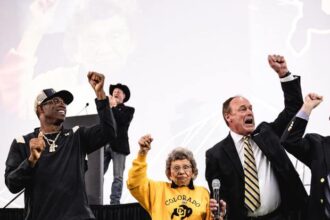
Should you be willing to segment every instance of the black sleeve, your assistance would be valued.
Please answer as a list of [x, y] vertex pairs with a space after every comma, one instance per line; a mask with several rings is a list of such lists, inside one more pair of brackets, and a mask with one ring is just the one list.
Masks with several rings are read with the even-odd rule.
[[83, 147], [85, 148], [86, 153], [90, 153], [100, 148], [106, 144], [113, 141], [116, 137], [116, 128], [117, 128], [113, 113], [110, 108], [108, 98], [104, 100], [95, 100], [97, 108], [99, 119], [99, 124], [91, 127], [90, 128], [82, 127], [79, 130], [81, 134]]
[[31, 184], [32, 179], [34, 174], [34, 168], [30, 167], [27, 158], [28, 156], [24, 150], [27, 146], [27, 144], [23, 143], [18, 143], [17, 140], [14, 140], [10, 148], [6, 162], [5, 177], [5, 182], [10, 192], [15, 193], [17, 193]]
[[284, 95], [284, 108], [280, 113], [276, 119], [271, 124], [272, 127], [279, 138], [281, 137], [286, 127], [290, 121], [296, 114], [299, 110], [303, 104], [303, 99], [301, 89], [300, 81], [300, 77], [295, 75], [295, 79], [291, 81], [283, 82], [281, 84]]
[[307, 137], [312, 135], [306, 135], [306, 137], [303, 137], [306, 127], [308, 122], [307, 121], [303, 119], [298, 117], [294, 117], [292, 121], [289, 124], [287, 128], [284, 132], [281, 138], [281, 143], [285, 149], [299, 160], [309, 167], [310, 167], [311, 163], [312, 153], [312, 146], [313, 144], [309, 141], [313, 140]]
[[219, 176], [218, 175], [220, 169], [217, 166], [217, 161], [214, 157], [211, 151], [207, 151], [206, 154], [206, 166], [205, 175], [209, 188], [209, 189], [211, 193], [211, 198], [213, 197], [212, 186], [212, 180], [214, 179], [218, 179], [221, 181]]

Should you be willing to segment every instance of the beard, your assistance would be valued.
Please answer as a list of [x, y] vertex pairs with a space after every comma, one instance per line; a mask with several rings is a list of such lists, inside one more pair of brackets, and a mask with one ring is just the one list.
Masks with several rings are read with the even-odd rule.
[[66, 118], [62, 119], [56, 119], [54, 123], [54, 125], [59, 126], [61, 126], [65, 119]]

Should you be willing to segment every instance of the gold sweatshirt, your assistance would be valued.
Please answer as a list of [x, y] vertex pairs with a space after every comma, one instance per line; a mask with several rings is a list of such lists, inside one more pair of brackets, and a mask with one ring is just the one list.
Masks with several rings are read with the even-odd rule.
[[147, 169], [146, 156], [139, 155], [133, 162], [133, 165], [128, 174], [127, 186], [131, 193], [148, 212], [153, 220], [207, 220], [211, 219], [209, 210], [209, 193], [206, 188], [197, 186], [193, 189], [186, 187], [171, 188], [171, 183], [159, 181], [154, 181], [147, 178]]

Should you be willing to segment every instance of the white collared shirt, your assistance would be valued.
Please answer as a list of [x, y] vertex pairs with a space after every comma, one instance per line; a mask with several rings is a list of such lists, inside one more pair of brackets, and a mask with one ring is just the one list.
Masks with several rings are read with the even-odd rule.
[[[248, 216], [253, 217], [262, 216], [270, 213], [276, 210], [280, 206], [281, 200], [279, 187], [278, 182], [274, 173], [271, 167], [270, 161], [266, 157], [257, 145], [251, 138], [250, 143], [252, 147], [254, 156], [255, 158], [258, 175], [259, 186], [260, 194], [260, 200], [261, 204], [259, 208], [254, 211], [256, 212], [248, 212]], [[244, 147], [243, 136], [230, 131], [230, 134], [234, 141], [236, 149], [240, 159], [242, 166], [244, 166]]]

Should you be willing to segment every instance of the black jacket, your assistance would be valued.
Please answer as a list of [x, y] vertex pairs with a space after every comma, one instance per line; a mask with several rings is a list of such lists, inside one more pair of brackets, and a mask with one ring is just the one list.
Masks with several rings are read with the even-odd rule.
[[[281, 207], [284, 213], [290, 213], [303, 207], [307, 199], [307, 194], [301, 181], [298, 175], [284, 149], [280, 144], [280, 138], [287, 124], [296, 113], [303, 103], [300, 84], [300, 77], [295, 80], [281, 83], [284, 92], [285, 104], [285, 108], [272, 123], [262, 122], [250, 136], [259, 147], [270, 162], [278, 182], [281, 195]], [[247, 215], [247, 211], [244, 205], [244, 172], [232, 137], [229, 135], [206, 152], [206, 178], [211, 190], [212, 188], [212, 179], [218, 179], [221, 181], [220, 196], [227, 202], [228, 216], [228, 220], [241, 220], [245, 219]]]
[[120, 104], [113, 108], [112, 109], [117, 125], [117, 138], [110, 143], [110, 147], [111, 147], [113, 151], [123, 154], [127, 155], [130, 154], [129, 141], [128, 134], [128, 130], [134, 114], [135, 110], [133, 107], [125, 106], [124, 104]]
[[[84, 219], [94, 219], [94, 215], [88, 205], [87, 197], [85, 189], [85, 182], [84, 178], [85, 172], [85, 159], [86, 155], [96, 150], [116, 137], [115, 122], [112, 113], [109, 107], [109, 102], [107, 98], [106, 100], [97, 100], [96, 103], [101, 123], [90, 128], [77, 126], [71, 129], [62, 129], [56, 142], [57, 147], [55, 152], [49, 152], [49, 146], [46, 144], [45, 150], [36, 164], [32, 169], [27, 160], [30, 154], [29, 141], [33, 138], [38, 137], [39, 131], [39, 127], [32, 132], [13, 141], [6, 161], [5, 182], [8, 188], [13, 194], [25, 189], [25, 206], [24, 210], [25, 220], [61, 220]], [[58, 134], [53, 134], [52, 140]]]
[[303, 119], [295, 116], [284, 133], [282, 137], [282, 143], [286, 150], [292, 154], [298, 159], [308, 166], [311, 170], [312, 178], [311, 180], [310, 195], [307, 208], [306, 219], [311, 220], [321, 220], [326, 219], [325, 215], [324, 206], [325, 197], [324, 190], [325, 184], [327, 184], [327, 176], [330, 171], [330, 136], [325, 137], [318, 134], [306, 134], [304, 138], [303, 137], [307, 124], [307, 121]]

